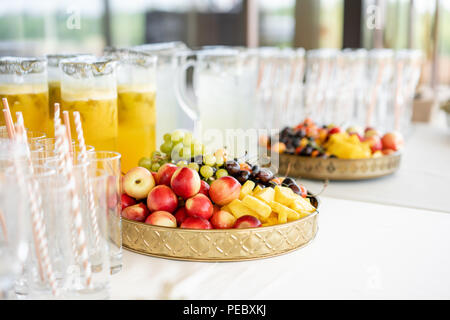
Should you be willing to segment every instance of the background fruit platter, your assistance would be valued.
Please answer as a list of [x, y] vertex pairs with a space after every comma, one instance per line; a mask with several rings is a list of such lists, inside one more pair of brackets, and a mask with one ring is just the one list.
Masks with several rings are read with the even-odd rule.
[[[229, 157], [223, 149], [210, 154], [200, 151], [196, 155], [179, 158], [182, 149], [186, 156], [188, 148], [194, 150], [197, 143], [192, 141], [189, 133], [182, 133], [178, 131], [166, 136], [160, 151], [154, 153], [151, 158], [140, 159], [140, 165], [128, 171], [123, 177], [122, 211], [123, 225], [123, 245], [127, 249], [147, 255], [175, 259], [199, 261], [233, 261], [263, 258], [282, 254], [299, 248], [309, 243], [317, 233], [318, 199], [289, 177], [277, 177], [267, 168], [262, 168], [245, 160]], [[172, 151], [181, 144], [180, 153]]]
[[308, 118], [294, 127], [286, 127], [275, 137], [271, 137], [265, 141], [261, 141], [262, 145], [273, 153], [279, 153], [279, 173], [283, 175], [289, 175], [299, 178], [339, 180], [358, 180], [376, 178], [394, 173], [400, 167], [401, 155], [400, 151], [403, 145], [403, 138], [398, 132], [389, 132], [382, 135], [375, 129], [368, 127], [364, 129], [356, 127], [350, 127], [345, 130], [332, 124], [319, 127]]

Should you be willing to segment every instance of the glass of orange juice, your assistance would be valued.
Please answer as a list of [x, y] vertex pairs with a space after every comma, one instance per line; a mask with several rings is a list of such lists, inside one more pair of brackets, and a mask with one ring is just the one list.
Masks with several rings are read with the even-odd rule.
[[[26, 128], [33, 131], [43, 131], [48, 133], [51, 126], [50, 118], [48, 110], [47, 66], [46, 58], [34, 57], [2, 57], [0, 60], [0, 98], [7, 98], [13, 119], [15, 123], [16, 112], [21, 111], [23, 115]], [[0, 125], [4, 125], [4, 119], [0, 116]]]
[[156, 121], [155, 98], [156, 55], [135, 51], [130, 49], [110, 48], [106, 48], [105, 53], [118, 60], [117, 73], [118, 107], [118, 150], [122, 155], [122, 168], [124, 173], [138, 165], [139, 159], [143, 157], [149, 157], [152, 151], [156, 150], [156, 131], [155, 127]]
[[[100, 150], [117, 151], [118, 123], [117, 95], [116, 74], [116, 62], [112, 59], [103, 57], [99, 58], [91, 56], [81, 56], [73, 58], [65, 59], [60, 61], [61, 77], [61, 109], [70, 113], [77, 110], [80, 114], [86, 143], [95, 147], [96, 150]], [[76, 132], [72, 116], [71, 118], [71, 126], [72, 136], [76, 138]]]

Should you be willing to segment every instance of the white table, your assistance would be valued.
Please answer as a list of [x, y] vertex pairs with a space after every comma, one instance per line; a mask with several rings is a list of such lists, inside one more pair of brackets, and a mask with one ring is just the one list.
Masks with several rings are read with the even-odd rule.
[[225, 263], [204, 263], [175, 261], [155, 258], [124, 251], [124, 269], [112, 278], [112, 299], [332, 299], [379, 299], [401, 298], [450, 299], [450, 214], [430, 211], [323, 197], [320, 209], [319, 231], [315, 240], [307, 247], [279, 257], [247, 262]]

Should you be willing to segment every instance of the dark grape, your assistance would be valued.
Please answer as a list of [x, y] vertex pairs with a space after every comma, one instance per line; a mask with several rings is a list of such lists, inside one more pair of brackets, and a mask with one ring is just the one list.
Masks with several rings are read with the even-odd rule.
[[272, 180], [274, 176], [272, 172], [269, 170], [265, 168], [262, 168], [255, 177], [260, 181], [263, 183], [267, 183], [271, 180]]
[[253, 165], [255, 166], [252, 166], [251, 171], [251, 175], [254, 179], [259, 172], [260, 170], [260, 167], [257, 165]]
[[225, 162], [225, 167], [229, 174], [233, 176], [237, 175], [238, 174], [240, 170], [240, 166], [238, 162], [233, 160], [232, 160]]
[[301, 196], [302, 194], [300, 187], [296, 184], [290, 184], [288, 187], [295, 193]]
[[288, 177], [284, 179], [282, 183], [286, 185], [295, 184], [296, 184], [295, 180], [291, 179], [293, 178]]
[[240, 171], [239, 171], [236, 177], [237, 180], [242, 184], [244, 184], [250, 177], [250, 172], [246, 170], [242, 170]]

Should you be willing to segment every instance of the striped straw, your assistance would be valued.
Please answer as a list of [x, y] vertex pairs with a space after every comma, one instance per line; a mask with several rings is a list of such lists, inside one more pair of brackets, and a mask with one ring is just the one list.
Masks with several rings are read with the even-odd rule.
[[87, 242], [83, 226], [82, 216], [79, 205], [79, 198], [76, 190], [75, 179], [73, 173], [73, 163], [70, 156], [68, 146], [69, 142], [67, 138], [64, 125], [60, 124], [60, 118], [55, 122], [56, 132], [55, 130], [56, 145], [56, 149], [61, 152], [64, 158], [64, 166], [61, 168], [63, 177], [68, 181], [68, 185], [72, 199], [71, 206], [76, 236], [77, 247], [79, 256], [80, 256], [82, 265], [85, 272], [87, 287], [92, 288], [92, 272], [87, 247]]
[[3, 109], [4, 119], [5, 117], [5, 122], [7, 129], [8, 135], [10, 139], [14, 139], [15, 133], [14, 125], [13, 122], [7, 98], [2, 98], [2, 102], [5, 109]]
[[46, 275], [51, 287], [53, 295], [56, 296], [59, 294], [55, 277], [48, 253], [48, 243], [46, 233], [46, 229], [44, 221], [44, 216], [42, 210], [42, 199], [37, 182], [34, 178], [34, 169], [31, 160], [22, 113], [17, 111], [16, 116], [17, 121], [16, 126], [16, 140], [26, 145], [26, 158], [28, 165], [31, 178], [29, 183], [26, 184], [24, 174], [17, 160], [15, 162], [19, 184], [26, 187], [30, 199], [33, 234], [35, 241], [38, 264], [41, 274], [42, 281], [44, 278], [42, 273], [45, 272]]
[[85, 143], [81, 121], [79, 111], [72, 112], [73, 113], [76, 130], [79, 145], [80, 149], [80, 154], [82, 166], [82, 171], [85, 191], [86, 189], [88, 193], [88, 205], [90, 216], [92, 222], [92, 226], [95, 238], [96, 247], [99, 248], [100, 244], [100, 235], [95, 206], [94, 203], [94, 199], [92, 187], [90, 180], [88, 176], [88, 167], [87, 169], [88, 161], [88, 157]]

